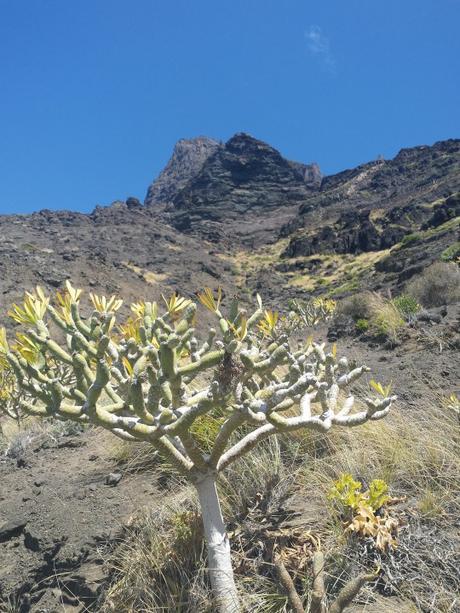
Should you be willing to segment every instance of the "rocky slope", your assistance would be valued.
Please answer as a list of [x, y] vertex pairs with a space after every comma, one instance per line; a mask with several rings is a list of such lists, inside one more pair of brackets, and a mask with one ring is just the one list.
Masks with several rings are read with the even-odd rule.
[[[426, 146], [404, 149], [392, 160], [380, 160], [323, 179], [319, 192], [311, 195], [300, 207], [297, 215], [281, 229], [281, 236], [291, 238], [286, 254], [289, 258], [321, 252], [352, 253], [378, 250], [393, 246], [406, 234], [420, 229], [430, 215], [430, 208], [441, 200], [460, 190], [460, 140], [450, 140], [437, 143], [431, 147]], [[442, 213], [437, 215], [440, 222]]]
[[[317, 166], [291, 162], [270, 146], [246, 134], [237, 134], [224, 145], [203, 137], [178, 143], [164, 172], [149, 189], [145, 206], [133, 198], [97, 209], [90, 215], [61, 211], [44, 211], [24, 216], [0, 216], [0, 232], [3, 239], [0, 248], [0, 307], [4, 311], [27, 288], [39, 283], [50, 289], [59, 287], [69, 276], [82, 286], [103, 293], [120, 292], [128, 298], [143, 296], [156, 297], [177, 289], [190, 294], [205, 285], [221, 285], [229, 291], [239, 290], [243, 297], [256, 288], [275, 302], [307, 292], [340, 294], [360, 287], [396, 287], [458, 240], [460, 173], [460, 140], [452, 140], [401, 151], [393, 160], [373, 162], [329, 177], [322, 177]], [[415, 232], [418, 239], [398, 248], [405, 236]], [[351, 269], [351, 258], [360, 263], [359, 280]]]
[[[330, 177], [322, 177], [317, 166], [287, 161], [274, 148], [245, 134], [237, 134], [224, 145], [205, 137], [179, 142], [167, 167], [149, 189], [145, 206], [134, 198], [96, 209], [91, 215], [43, 210], [32, 215], [0, 216], [0, 293], [1, 325], [8, 322], [4, 312], [37, 282], [53, 292], [69, 278], [86, 290], [107, 294], [118, 293], [130, 301], [142, 297], [157, 299], [176, 290], [191, 296], [200, 287], [222, 285], [227, 294], [237, 291], [246, 300], [255, 289], [273, 306], [282, 307], [290, 297], [303, 297], [308, 293], [342, 296], [362, 288], [400, 291], [406, 281], [459, 242], [460, 143], [459, 139], [401, 151], [394, 160], [373, 162]], [[132, 513], [143, 506], [161, 508], [166, 497], [165, 484], [152, 480], [150, 474], [130, 475], [110, 440], [90, 430], [83, 433], [44, 429], [25, 433], [0, 461], [0, 611], [98, 611], [104, 586], [110, 578], [104, 561], [129, 524]], [[384, 380], [392, 380], [408, 410], [418, 407], [422, 398], [435, 402], [442, 381], [443, 391], [454, 389], [458, 381], [458, 306], [452, 305], [441, 314], [407, 329], [403, 344], [395, 351], [366, 345], [362, 341], [337, 334], [339, 348], [373, 366]], [[119, 482], [110, 481], [111, 472], [125, 473]], [[326, 341], [326, 328], [314, 332]]]

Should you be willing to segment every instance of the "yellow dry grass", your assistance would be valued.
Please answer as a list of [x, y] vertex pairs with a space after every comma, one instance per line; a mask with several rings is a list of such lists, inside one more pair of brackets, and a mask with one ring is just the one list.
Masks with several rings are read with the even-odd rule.
[[144, 269], [130, 262], [122, 262], [124, 266], [130, 270], [135, 273], [140, 277], [148, 284], [153, 285], [160, 283], [168, 279], [168, 275], [164, 273], [158, 273]]

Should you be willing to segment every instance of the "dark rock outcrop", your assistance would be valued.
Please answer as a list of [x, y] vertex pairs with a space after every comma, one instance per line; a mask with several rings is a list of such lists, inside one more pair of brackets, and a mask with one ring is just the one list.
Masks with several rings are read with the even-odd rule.
[[145, 205], [150, 206], [161, 203], [170, 203], [182, 188], [184, 188], [188, 181], [198, 173], [206, 160], [221, 147], [218, 141], [202, 136], [191, 139], [182, 139], [177, 142], [174, 148], [172, 156], [169, 161], [156, 180], [149, 186], [145, 200]]
[[[352, 254], [387, 249], [400, 242], [403, 237], [411, 231], [411, 226], [404, 222], [404, 217], [401, 210], [393, 210], [389, 216], [385, 216], [377, 221], [372, 221], [370, 209], [363, 211], [348, 211], [342, 214], [336, 223], [331, 226], [327, 224], [312, 234], [301, 235], [292, 239], [283, 254], [284, 257], [290, 257], [309, 256], [314, 254], [325, 253]], [[393, 222], [398, 218], [399, 224]]]
[[[321, 180], [321, 174], [317, 165], [307, 165], [287, 160], [274, 148], [244, 133], [236, 135], [206, 159], [201, 169], [172, 200], [170, 221], [175, 228], [186, 232], [194, 231], [212, 240], [224, 238], [226, 234], [243, 237], [250, 230], [250, 235], [254, 231], [273, 230], [274, 216], [278, 225], [280, 221], [278, 211], [282, 210], [281, 217], [294, 214], [298, 207], [311, 192], [318, 190]], [[262, 210], [264, 218], [259, 217]]]

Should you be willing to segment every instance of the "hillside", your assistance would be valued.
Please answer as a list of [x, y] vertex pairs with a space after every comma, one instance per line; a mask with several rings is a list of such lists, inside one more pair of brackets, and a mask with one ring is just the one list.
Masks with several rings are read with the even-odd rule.
[[[460, 204], [460, 139], [402, 150], [393, 160], [380, 160], [325, 177], [316, 164], [290, 161], [269, 145], [241, 132], [224, 144], [205, 137], [179, 141], [166, 167], [149, 187], [144, 204], [133, 198], [96, 208], [91, 214], [45, 210], [29, 215], [0, 216], [0, 307], [11, 338], [15, 326], [4, 314], [13, 302], [21, 302], [23, 291], [39, 284], [53, 294], [69, 279], [87, 292], [122, 295], [126, 302], [120, 313], [128, 315], [128, 302], [169, 296], [175, 291], [192, 298], [201, 287], [223, 287], [225, 307], [235, 293], [248, 305], [259, 291], [266, 306], [286, 312], [289, 300], [319, 296], [339, 301], [334, 317], [304, 331], [355, 363], [367, 363], [373, 373], [352, 392], [362, 397], [372, 376], [393, 388], [399, 397], [386, 420], [351, 429], [351, 434], [303, 434], [264, 446], [221, 483], [224, 511], [231, 534], [237, 579], [249, 612], [287, 612], [284, 595], [279, 591], [266, 544], [273, 537], [284, 543], [298, 587], [310, 583], [310, 551], [317, 536], [329, 559], [328, 594], [360, 570], [382, 566], [382, 573], [351, 610], [355, 613], [445, 613], [457, 610], [459, 548], [458, 417], [449, 398], [460, 394], [458, 271]], [[147, 443], [128, 444], [101, 430], [63, 422], [17, 424], [0, 416], [0, 613], [177, 611], [211, 613], [201, 536], [193, 496], [171, 467], [145, 451]], [[387, 480], [400, 526], [399, 547], [390, 555], [377, 555], [367, 542], [346, 539], [328, 505], [327, 490], [342, 472], [350, 472], [366, 484], [376, 477]], [[430, 277], [436, 299], [425, 307], [403, 299], [400, 312], [389, 297], [399, 296], [435, 262], [448, 267], [449, 279]], [[203, 440], [215, 430], [217, 420], [203, 428]]]
[[[141, 295], [158, 296], [178, 288], [192, 293], [204, 285], [221, 285], [230, 292], [237, 288], [243, 295], [262, 286], [267, 296], [279, 301], [306, 291], [338, 295], [359, 287], [398, 287], [457, 240], [460, 184], [460, 140], [452, 140], [402, 151], [392, 160], [374, 162], [325, 178], [316, 165], [291, 162], [270, 146], [245, 134], [237, 134], [224, 145], [203, 137], [178, 143], [167, 167], [148, 189], [145, 205], [133, 198], [95, 209], [90, 215], [69, 212], [44, 210], [31, 215], [1, 216], [0, 305], [3, 309], [20, 296], [22, 289], [39, 283], [50, 289], [61, 286], [66, 277], [102, 293], [123, 292], [128, 298]], [[403, 243], [406, 236], [413, 233], [416, 239]]]

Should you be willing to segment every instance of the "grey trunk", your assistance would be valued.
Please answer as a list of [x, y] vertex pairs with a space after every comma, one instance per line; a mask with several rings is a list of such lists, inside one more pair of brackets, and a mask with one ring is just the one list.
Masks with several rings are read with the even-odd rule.
[[208, 554], [208, 569], [216, 607], [219, 613], [236, 613], [240, 611], [240, 606], [232, 568], [229, 538], [226, 533], [216, 488], [215, 474], [205, 475], [195, 483], [199, 498]]

